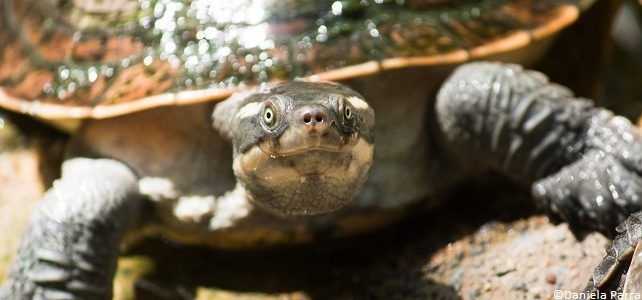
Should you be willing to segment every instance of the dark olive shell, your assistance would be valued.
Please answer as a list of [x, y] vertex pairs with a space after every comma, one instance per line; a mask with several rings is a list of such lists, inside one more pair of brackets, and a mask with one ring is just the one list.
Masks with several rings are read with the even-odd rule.
[[0, 106], [13, 110], [31, 113], [43, 118], [101, 118], [157, 106], [190, 103], [223, 98], [235, 91], [265, 82], [311, 76], [326, 80], [337, 80], [377, 72], [383, 69], [462, 62], [525, 46], [533, 40], [546, 37], [573, 22], [593, 0], [344, 0], [340, 1], [248, 0], [194, 0], [190, 1], [150, 0], [75, 1], [69, 0], [2, 0], [0, 11]]

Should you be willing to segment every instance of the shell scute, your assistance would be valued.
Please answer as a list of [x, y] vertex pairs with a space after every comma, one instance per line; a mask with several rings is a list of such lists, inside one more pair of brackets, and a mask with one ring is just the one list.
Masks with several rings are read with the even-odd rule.
[[[505, 0], [305, 1], [247, 0], [229, 1], [121, 0], [106, 6], [104, 1], [4, 0], [0, 9], [0, 106], [15, 110], [25, 102], [36, 101], [46, 106], [38, 112], [42, 118], [58, 118], [47, 105], [72, 106], [85, 109], [85, 114], [74, 113], [74, 117], [102, 117], [134, 111], [116, 107], [110, 114], [106, 107], [120, 105], [133, 107], [132, 102], [143, 101], [145, 105], [136, 104], [137, 109], [177, 103], [178, 92], [208, 90], [192, 94], [209, 96], [193, 98], [193, 102], [223, 98], [235, 90], [265, 82], [315, 75], [327, 80], [336, 80], [376, 72], [380, 69], [457, 62], [503, 51], [512, 46], [496, 47], [492, 44], [520, 32], [529, 39], [549, 24], [564, 18], [554, 32], [575, 20], [561, 13], [565, 8], [579, 11], [591, 5], [592, 0], [543, 1], [529, 0]], [[520, 47], [528, 41], [511, 47]]]

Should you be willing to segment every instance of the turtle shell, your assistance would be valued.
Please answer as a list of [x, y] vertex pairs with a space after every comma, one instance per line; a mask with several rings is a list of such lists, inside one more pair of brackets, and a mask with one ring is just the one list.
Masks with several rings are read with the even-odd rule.
[[223, 99], [236, 91], [262, 83], [304, 77], [321, 80], [338, 80], [375, 73], [387, 69], [457, 63], [472, 59], [481, 59], [526, 46], [530, 43], [550, 36], [574, 21], [582, 11], [592, 4], [593, 0], [356, 0], [337, 1], [247, 0], [196, 0], [188, 1], [154, 0], [71, 1], [67, 0], [2, 0], [0, 11], [0, 106], [6, 109], [31, 114], [43, 119], [73, 119], [110, 117], [163, 105], [179, 105]]

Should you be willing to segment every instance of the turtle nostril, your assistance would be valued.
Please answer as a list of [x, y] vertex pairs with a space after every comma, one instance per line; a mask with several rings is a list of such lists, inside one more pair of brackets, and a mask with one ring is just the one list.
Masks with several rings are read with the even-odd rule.
[[312, 114], [308, 112], [309, 113], [305, 113], [303, 117], [303, 121], [307, 124], [309, 124], [311, 122], [312, 118]]
[[303, 124], [308, 125], [313, 125], [318, 123], [322, 123], [327, 120], [327, 114], [322, 108], [318, 108], [314, 107], [312, 108], [305, 108], [307, 109], [301, 111], [302, 115], [300, 115], [301, 118], [303, 122]]

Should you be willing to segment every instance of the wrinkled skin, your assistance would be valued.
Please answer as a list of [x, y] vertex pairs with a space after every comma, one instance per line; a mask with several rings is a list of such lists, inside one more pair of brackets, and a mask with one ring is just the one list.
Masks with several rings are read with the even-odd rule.
[[642, 178], [638, 175], [642, 170], [642, 139], [633, 125], [624, 118], [616, 116], [604, 109], [595, 107], [587, 100], [574, 98], [571, 91], [561, 86], [549, 83], [542, 74], [509, 66], [499, 71], [496, 66], [483, 64], [461, 67], [443, 86], [438, 97], [437, 114], [443, 130], [452, 142], [460, 147], [473, 147], [480, 158], [514, 178], [531, 186], [533, 197], [542, 204], [551, 216], [569, 223], [574, 228], [586, 228], [596, 230], [611, 236], [616, 225], [641, 207]]
[[[374, 210], [385, 211], [393, 207], [408, 207], [423, 199], [438, 203], [437, 193], [484, 169], [496, 169], [533, 191], [533, 197], [553, 216], [577, 226], [608, 232], [629, 214], [640, 209], [638, 196], [641, 185], [642, 141], [629, 122], [591, 105], [590, 101], [575, 98], [568, 89], [548, 82], [544, 75], [513, 65], [473, 63], [457, 68], [432, 101], [429, 80], [426, 89], [394, 89], [395, 85], [429, 78], [420, 70], [405, 70], [391, 80], [385, 76], [346, 81], [349, 87], [314, 83], [288, 83], [232, 96], [214, 109], [214, 131], [211, 127], [211, 104], [159, 109], [111, 120], [86, 122], [70, 146], [70, 156], [63, 166], [63, 175], [45, 196], [28, 229], [11, 272], [0, 293], [0, 299], [110, 299], [118, 246], [126, 234], [151, 223], [150, 210], [156, 223], [171, 238], [188, 236], [204, 242], [247, 229], [285, 231], [303, 228], [311, 232], [329, 229], [343, 217]], [[278, 198], [272, 195], [293, 188]], [[390, 90], [399, 101], [392, 101]]]

